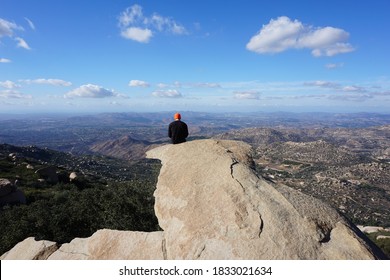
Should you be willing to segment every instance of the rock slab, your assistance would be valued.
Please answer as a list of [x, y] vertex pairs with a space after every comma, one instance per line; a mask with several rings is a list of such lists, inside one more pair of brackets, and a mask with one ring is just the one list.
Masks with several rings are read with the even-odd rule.
[[257, 176], [252, 168], [251, 147], [243, 142], [210, 140], [200, 140], [177, 145], [168, 145], [153, 149], [147, 153], [148, 157], [161, 159], [162, 165], [155, 194], [155, 211], [161, 227], [165, 231], [167, 259], [375, 259], [377, 256], [356, 227], [351, 224], [334, 209], [316, 199], [283, 185], [272, 184]]

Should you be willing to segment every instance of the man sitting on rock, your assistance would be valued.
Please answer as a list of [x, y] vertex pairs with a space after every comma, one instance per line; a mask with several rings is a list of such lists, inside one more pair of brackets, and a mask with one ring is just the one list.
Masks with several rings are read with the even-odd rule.
[[182, 121], [181, 122], [181, 117], [180, 113], [176, 113], [174, 116], [175, 121], [171, 122], [169, 126], [168, 134], [169, 138], [171, 138], [173, 144], [177, 144], [181, 143], [186, 142], [186, 138], [188, 137], [188, 128], [186, 123]]

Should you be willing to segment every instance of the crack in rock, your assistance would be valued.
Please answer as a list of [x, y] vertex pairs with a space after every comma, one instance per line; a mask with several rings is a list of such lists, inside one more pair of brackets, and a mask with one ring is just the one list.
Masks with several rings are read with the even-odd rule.
[[162, 245], [161, 243], [162, 247], [163, 259], [166, 260], [168, 259], [167, 254], [166, 244], [166, 240], [164, 237], [162, 240]]
[[[246, 191], [246, 190], [240, 181], [234, 177], [234, 166], [238, 164], [239, 162], [236, 158], [232, 158], [232, 163], [230, 166], [231, 173], [231, 177], [240, 185], [245, 195], [248, 197], [253, 209], [256, 209], [255, 205], [253, 204], [249, 194]], [[258, 214], [260, 223], [259, 228], [258, 236], [259, 238], [263, 230], [264, 224], [263, 219], [262, 221], [261, 214], [256, 210], [255, 210], [257, 213]]]

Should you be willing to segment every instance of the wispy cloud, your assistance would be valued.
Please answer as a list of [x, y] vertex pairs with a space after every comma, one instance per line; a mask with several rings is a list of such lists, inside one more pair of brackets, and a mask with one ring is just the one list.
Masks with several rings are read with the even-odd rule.
[[297, 20], [292, 21], [291, 19], [285, 16], [281, 16], [276, 19], [271, 19], [269, 23], [263, 26], [257, 34], [252, 37], [246, 46], [247, 49], [258, 53], [279, 53], [291, 49], [311, 49], [312, 55], [316, 57], [323, 56], [333, 56], [342, 53], [346, 53], [354, 51], [354, 47], [347, 42], [349, 38], [349, 33], [340, 28], [330, 27], [315, 27], [308, 25], [306, 25]]
[[190, 84], [190, 86], [204, 88], [219, 88], [222, 86], [218, 83], [211, 83], [207, 82], [205, 83], [196, 83]]
[[71, 91], [70, 91], [63, 96], [66, 98], [99, 98], [114, 97], [121, 96], [117, 93], [116, 93], [112, 90], [106, 89], [100, 86], [91, 84], [87, 84], [79, 87]]
[[70, 86], [73, 84], [70, 82], [59, 79], [49, 79], [39, 78], [41, 79], [36, 79], [30, 80], [32, 79], [21, 80], [19, 81], [29, 84], [44, 84], [56, 86]]
[[10, 37], [14, 36], [15, 31], [19, 30], [23, 30], [23, 28], [12, 22], [10, 22], [4, 19], [0, 18], [0, 37], [2, 37], [6, 36]]
[[180, 35], [187, 34], [187, 31], [185, 27], [169, 17], [165, 17], [155, 13], [150, 16], [146, 16], [143, 14], [143, 10], [142, 6], [136, 4], [132, 6], [127, 8], [119, 15], [118, 20], [118, 25], [120, 29], [120, 33], [123, 38], [132, 40], [143, 43], [148, 43], [156, 32], [165, 32], [173, 34]]
[[326, 88], [340, 88], [340, 84], [339, 83], [329, 82], [330, 81], [316, 80], [318, 81], [313, 81], [305, 82], [304, 85], [307, 86], [321, 87]]
[[17, 47], [23, 48], [27, 50], [28, 50], [32, 49], [30, 47], [24, 39], [19, 37], [16, 37], [15, 39], [17, 42]]
[[1, 18], [0, 19], [0, 38], [6, 36], [14, 39], [17, 43], [17, 47], [20, 47], [28, 50], [32, 49], [30, 47], [24, 39], [15, 34], [19, 31], [24, 31], [23, 27], [20, 26], [14, 23]]
[[32, 96], [30, 95], [25, 95], [18, 91], [9, 89], [10, 90], [6, 90], [0, 91], [0, 98], [13, 99], [32, 99]]
[[327, 88], [342, 92], [357, 92], [362, 93], [370, 91], [366, 88], [361, 86], [351, 85], [343, 85], [339, 83], [331, 82], [327, 81], [323, 81], [319, 80], [320, 81], [316, 81], [306, 82], [303, 84], [306, 86], [311, 86], [318, 87]]
[[151, 85], [145, 81], [139, 80], [131, 80], [128, 85], [131, 87], [148, 87]]
[[328, 99], [333, 100], [348, 101], [352, 101], [359, 102], [378, 97], [390, 96], [390, 91], [380, 91], [376, 88], [364, 86], [352, 85], [343, 85], [340, 83], [325, 81], [313, 81], [309, 82], [305, 82], [304, 85], [309, 86], [325, 88], [330, 89], [332, 92], [324, 96]]
[[35, 30], [36, 29], [34, 24], [29, 18], [25, 17], [25, 19], [29, 25], [32, 30]]
[[152, 95], [155, 97], [159, 97], [174, 98], [178, 98], [182, 97], [182, 95], [178, 90], [170, 89], [168, 90], [158, 90], [153, 92]]
[[176, 88], [180, 88], [182, 87], [182, 83], [178, 81], [176, 81], [172, 84], [162, 83], [158, 83], [157, 86], [159, 88], [167, 88], [171, 87], [172, 89], [172, 87]]
[[16, 84], [16, 83], [9, 80], [5, 81], [1, 82], [0, 80], [0, 86], [8, 89], [12, 89], [20, 87], [20, 85]]
[[167, 87], [176, 88], [219, 88], [222, 86], [218, 83], [206, 82], [188, 82], [182, 83], [184, 82], [175, 81], [174, 83], [170, 84], [165, 83], [161, 83], [157, 84], [157, 87], [160, 88], [169, 88]]
[[259, 99], [260, 97], [260, 92], [256, 91], [236, 91], [232, 94], [234, 94], [234, 98], [239, 99]]
[[2, 58], [0, 58], [0, 63], [9, 63], [12, 61], [10, 59]]
[[330, 95], [327, 97], [331, 100], [350, 101], [358, 102], [362, 102], [375, 97], [375, 94], [369, 94], [371, 93], [364, 94], [358, 93], [360, 94], [350, 94], [334, 95]]
[[356, 92], [363, 93], [369, 91], [365, 88], [360, 86], [356, 86], [352, 85], [353, 86], [345, 86], [341, 87], [341, 90], [344, 92]]

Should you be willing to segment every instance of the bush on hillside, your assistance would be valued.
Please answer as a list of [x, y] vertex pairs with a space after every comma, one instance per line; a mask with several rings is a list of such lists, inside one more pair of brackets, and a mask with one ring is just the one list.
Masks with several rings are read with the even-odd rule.
[[158, 222], [153, 210], [154, 204], [153, 193], [155, 186], [155, 182], [143, 180], [134, 180], [124, 183], [112, 183], [108, 185], [98, 185], [91, 187], [91, 181], [89, 187], [80, 189], [76, 185], [60, 183], [50, 187], [35, 189], [31, 188], [25, 191], [29, 205], [23, 205], [5, 206], [0, 213], [0, 223], [2, 227], [2, 232], [0, 236], [0, 255], [7, 251], [24, 239], [32, 236], [39, 240], [48, 240], [66, 244], [76, 237], [87, 237], [92, 235], [96, 230], [104, 228], [122, 230], [145, 231], [153, 231], [158, 230]]

